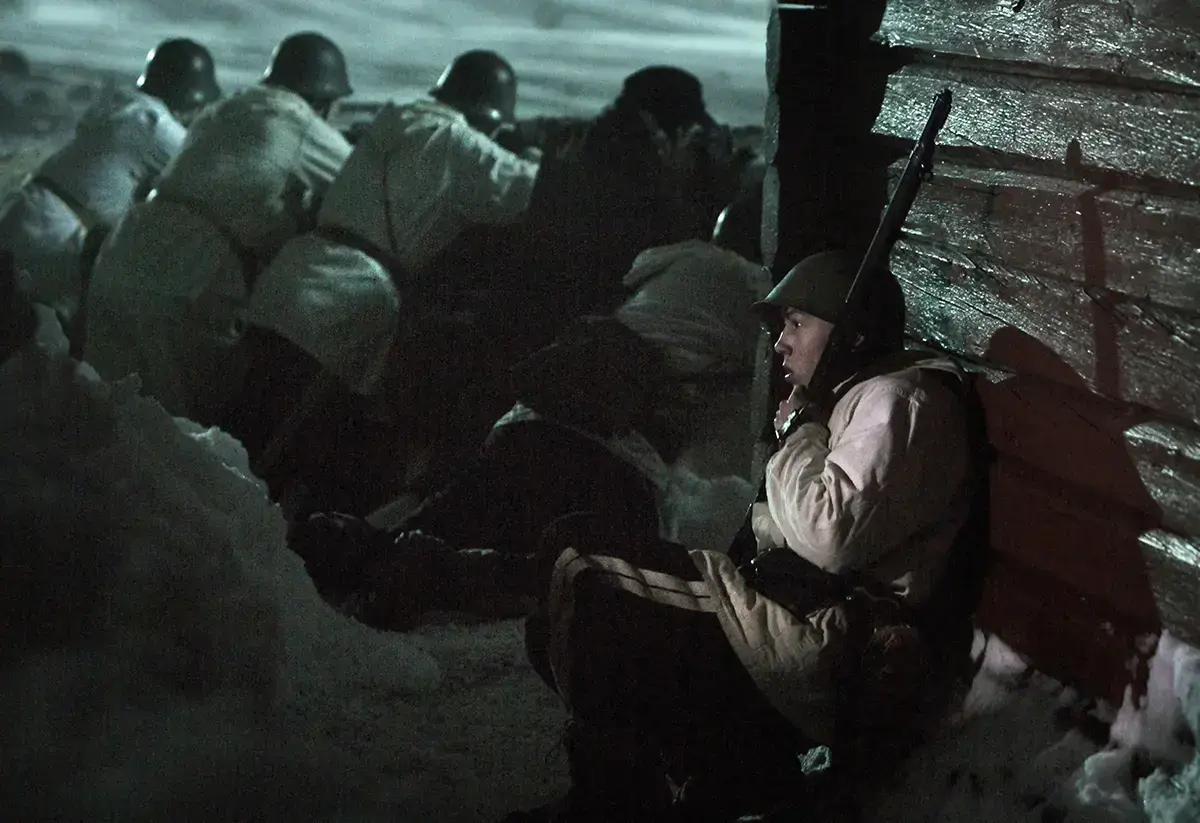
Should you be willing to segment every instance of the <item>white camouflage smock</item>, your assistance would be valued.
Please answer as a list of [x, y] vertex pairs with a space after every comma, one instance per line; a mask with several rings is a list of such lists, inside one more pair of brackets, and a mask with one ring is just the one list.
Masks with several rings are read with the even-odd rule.
[[40, 165], [0, 209], [0, 245], [13, 251], [16, 264], [28, 274], [32, 300], [52, 308], [66, 326], [72, 322], [78, 310], [82, 294], [81, 259], [85, 235], [94, 225], [110, 230], [125, 213], [139, 193], [144, 193], [180, 148], [187, 132], [160, 100], [132, 89], [112, 89], [82, 116], [70, 141]]
[[242, 336], [250, 282], [237, 248], [259, 261], [269, 260], [287, 240], [311, 224], [332, 181], [351, 152], [350, 144], [300, 97], [284, 89], [260, 86], [242, 91], [208, 108], [192, 125], [183, 148], [164, 173], [152, 200], [133, 208], [100, 253], [89, 294], [85, 357], [107, 380], [138, 373], [145, 393], [155, 397], [173, 414], [202, 418], [238, 384], [226, 359]]

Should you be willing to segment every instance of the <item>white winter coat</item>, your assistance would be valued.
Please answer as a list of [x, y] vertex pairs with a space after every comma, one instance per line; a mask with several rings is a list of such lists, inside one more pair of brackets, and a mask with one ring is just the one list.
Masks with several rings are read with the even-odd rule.
[[[423, 100], [382, 110], [330, 189], [319, 216], [319, 225], [338, 227], [366, 240], [399, 263], [399, 277], [421, 279], [436, 258], [470, 223], [503, 223], [517, 220], [527, 208], [539, 166], [515, 156], [469, 126], [463, 114], [434, 100]], [[251, 299], [248, 322], [274, 331], [298, 345], [360, 393], [371, 394], [379, 389], [397, 334], [400, 296], [386, 268], [365, 253], [316, 235], [303, 235], [290, 242], [264, 272]]]
[[28, 273], [32, 299], [53, 309], [68, 326], [78, 310], [82, 294], [81, 253], [86, 232], [95, 226], [111, 230], [132, 204], [136, 194], [144, 191], [178, 152], [187, 132], [161, 101], [132, 89], [114, 89], [82, 115], [71, 140], [42, 164], [0, 209], [0, 246], [12, 249], [17, 265]]
[[345, 139], [298, 96], [283, 89], [260, 86], [246, 89], [206, 109], [192, 125], [182, 150], [164, 172], [153, 199], [134, 208], [116, 230], [98, 259], [89, 294], [85, 358], [109, 381], [137, 372], [145, 393], [156, 397], [171, 413], [202, 419], [236, 390], [237, 375], [229, 372], [228, 356], [242, 336], [250, 275], [234, 247], [265, 263], [289, 239], [312, 223], [332, 180], [351, 151]]

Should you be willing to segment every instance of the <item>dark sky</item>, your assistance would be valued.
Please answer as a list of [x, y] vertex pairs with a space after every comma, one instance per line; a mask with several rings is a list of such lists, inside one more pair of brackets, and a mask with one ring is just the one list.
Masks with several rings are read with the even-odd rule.
[[623, 76], [646, 65], [669, 62], [691, 70], [703, 79], [710, 105], [718, 119], [740, 126], [761, 122], [765, 96], [765, 34], [768, 4], [766, 0], [403, 0], [354, 0], [342, 3], [284, 0], [24, 0], [24, 11], [6, 14], [0, 1], [0, 25], [8, 42], [23, 47], [34, 60], [73, 62], [134, 72], [155, 41], [183, 34], [205, 42], [217, 59], [220, 79], [231, 87], [253, 82], [266, 64], [271, 48], [282, 37], [297, 30], [316, 29], [335, 39], [348, 55], [353, 82], [361, 98], [412, 97], [423, 93], [455, 52], [475, 47], [493, 48], [508, 57], [522, 78], [519, 115], [590, 113], [614, 97]]

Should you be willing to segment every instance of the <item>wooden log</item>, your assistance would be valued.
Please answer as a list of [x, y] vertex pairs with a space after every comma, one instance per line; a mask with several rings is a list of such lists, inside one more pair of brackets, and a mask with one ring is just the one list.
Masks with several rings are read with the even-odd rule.
[[1145, 409], [1119, 404], [1054, 382], [1031, 377], [1004, 375], [995, 380], [977, 380], [976, 388], [986, 411], [989, 439], [1002, 458], [1013, 458], [1090, 496], [1103, 498], [1141, 515], [1137, 530], [1165, 527], [1184, 534], [1200, 536], [1200, 430], [1163, 420]]
[[1200, 419], [1200, 316], [1032, 272], [1001, 267], [988, 261], [902, 239], [892, 252], [892, 267], [908, 298], [909, 334], [940, 348], [992, 363], [1019, 374], [1031, 375], [1096, 392], [1113, 399], [1138, 404], [1193, 423]]
[[1200, 440], [1194, 431], [1157, 420], [1149, 420], [1126, 431], [1125, 438], [1138, 471], [1149, 493], [1160, 508], [1162, 515], [1162, 525], [1171, 530], [1190, 537], [1200, 537]]
[[[940, 163], [935, 166], [933, 179], [923, 186], [904, 226], [907, 236], [958, 251], [971, 258], [981, 255], [1004, 268], [1035, 269], [1065, 280], [1097, 286], [1181, 309], [1200, 309], [1200, 201], [1126, 191], [1107, 191], [1084, 182], [1026, 173]], [[893, 186], [904, 166], [898, 162], [889, 171]]]
[[976, 621], [981, 628], [994, 633], [1015, 650], [1029, 658], [1037, 669], [1094, 697], [1103, 698], [1118, 704], [1130, 679], [1130, 663], [1138, 657], [1138, 637], [1160, 630], [1157, 620], [1140, 621], [1120, 618], [1103, 602], [1083, 594], [1066, 582], [1030, 567], [1013, 558], [1002, 556], [997, 559], [987, 579]]
[[1153, 587], [1162, 624], [1176, 636], [1194, 646], [1200, 647], [1200, 542], [1162, 531], [1154, 531], [1143, 536], [1141, 543], [1146, 562], [1149, 578]]
[[1194, 141], [1200, 132], [1200, 97], [1133, 90], [1119, 87], [965, 69], [951, 66], [914, 64], [890, 76], [883, 106], [874, 126], [875, 134], [909, 141], [919, 132], [935, 94], [947, 86], [954, 93], [954, 107], [938, 141], [944, 157], [989, 158], [988, 165], [1011, 166], [1015, 157], [1070, 165], [1137, 178], [1147, 186], [1200, 185], [1200, 154]]
[[886, 44], [929, 51], [1011, 61], [1032, 62], [1059, 68], [1101, 70], [1144, 80], [1200, 85], [1200, 8], [1194, 4], [1161, 1], [1133, 3], [1117, 0], [1022, 0], [1000, 3], [991, 0], [945, 0], [937, 4], [918, 0], [889, 0], [876, 38]]

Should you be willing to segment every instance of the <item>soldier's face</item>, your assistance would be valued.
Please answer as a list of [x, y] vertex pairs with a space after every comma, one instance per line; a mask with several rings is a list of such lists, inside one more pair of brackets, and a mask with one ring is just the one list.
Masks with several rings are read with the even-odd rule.
[[783, 310], [783, 329], [775, 343], [774, 349], [781, 357], [785, 380], [792, 386], [807, 387], [815, 371], [833, 328], [833, 324], [797, 309]]

